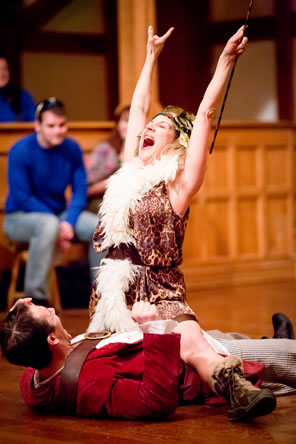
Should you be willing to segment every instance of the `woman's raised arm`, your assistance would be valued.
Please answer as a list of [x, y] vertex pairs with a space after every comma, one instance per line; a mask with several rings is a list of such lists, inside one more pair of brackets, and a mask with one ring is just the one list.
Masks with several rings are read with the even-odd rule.
[[170, 199], [173, 207], [177, 214], [184, 215], [193, 197], [201, 186], [203, 181], [208, 153], [208, 144], [212, 121], [217, 107], [226, 83], [234, 60], [236, 56], [240, 56], [245, 50], [247, 42], [247, 38], [243, 37], [244, 25], [229, 39], [222, 53], [219, 58], [215, 73], [210, 83], [207, 88], [198, 110], [193, 126], [190, 142], [186, 156], [184, 169], [177, 177], [170, 187]]
[[173, 32], [174, 28], [170, 28], [162, 37], [153, 34], [153, 26], [148, 26], [148, 34], [146, 58], [132, 98], [127, 133], [124, 151], [124, 161], [128, 161], [134, 156], [137, 144], [137, 137], [146, 125], [147, 117], [150, 109], [152, 88], [152, 78], [153, 72], [157, 59], [163, 48], [166, 41]]

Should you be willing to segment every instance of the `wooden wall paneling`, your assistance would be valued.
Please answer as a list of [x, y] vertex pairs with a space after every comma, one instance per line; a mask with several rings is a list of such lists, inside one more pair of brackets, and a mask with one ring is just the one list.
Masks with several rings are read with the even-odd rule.
[[266, 234], [267, 240], [267, 255], [270, 257], [277, 257], [284, 256], [289, 249], [287, 231], [288, 224], [289, 224], [287, 216], [287, 200], [285, 196], [275, 195], [269, 195], [266, 200], [267, 220], [267, 230]]
[[295, 212], [294, 195], [294, 190], [295, 172], [294, 174], [295, 165], [293, 161], [295, 131], [289, 130], [288, 141], [288, 148], [289, 154], [287, 160], [288, 163], [287, 172], [289, 179], [288, 186], [288, 190], [287, 192], [289, 197], [288, 200], [288, 217], [289, 223], [288, 227], [289, 251], [293, 254], [295, 250], [294, 241], [295, 243], [295, 231], [294, 233], [295, 228], [294, 217]]
[[[291, 209], [292, 211], [292, 251], [295, 252], [296, 250], [296, 201], [295, 203], [296, 195], [296, 132], [291, 131], [291, 155], [290, 172], [292, 179], [292, 191], [291, 189], [292, 195]], [[296, 278], [296, 274], [295, 272], [295, 276]]]
[[[194, 243], [194, 251], [200, 253], [199, 257], [188, 254], [188, 250], [184, 250], [184, 264], [183, 268], [191, 286], [211, 286], [242, 282], [257, 282], [263, 279], [291, 278], [293, 269], [291, 258], [293, 254], [293, 218], [294, 198], [292, 157], [295, 137], [293, 129], [247, 125], [239, 125], [227, 126], [221, 130], [214, 154], [209, 159], [204, 184], [192, 205], [189, 225], [189, 236], [185, 240], [186, 245]], [[192, 240], [193, 228], [190, 224], [195, 224], [198, 212], [205, 221], [199, 221], [199, 235]]]
[[208, 199], [205, 211], [207, 224], [206, 237], [206, 255], [205, 259], [206, 261], [216, 260], [216, 261], [228, 259], [230, 255], [229, 242], [229, 207], [228, 209], [229, 202], [229, 198], [219, 198]]
[[22, 124], [16, 123], [0, 123], [0, 138], [1, 142], [0, 149], [0, 155], [7, 154], [10, 149], [14, 143], [18, 140], [24, 137], [29, 134], [33, 131], [33, 123], [20, 123]]
[[291, 155], [291, 147], [289, 137], [289, 132], [279, 135], [281, 140], [274, 139], [273, 141], [267, 141], [265, 147], [265, 179], [266, 205], [267, 255], [278, 256], [284, 255], [287, 251], [291, 253], [293, 232], [292, 223], [292, 197], [291, 193], [292, 187], [292, 176], [290, 171]]
[[237, 230], [239, 234], [238, 239], [238, 256], [242, 259], [254, 259], [258, 258], [258, 236], [257, 219], [258, 207], [256, 198], [241, 198], [238, 203], [237, 208]]
[[290, 129], [288, 132], [288, 154], [286, 158], [287, 168], [287, 184], [286, 182], [287, 190], [287, 211], [288, 215], [287, 216], [288, 224], [287, 228], [288, 244], [288, 248], [291, 255], [295, 251], [294, 246], [294, 242], [295, 238], [294, 233], [295, 228], [294, 217], [295, 212], [294, 197], [293, 199], [294, 193], [294, 176], [295, 178], [294, 171], [295, 165], [293, 162], [294, 142], [295, 136], [295, 132]]
[[215, 149], [215, 153], [209, 156], [208, 167], [205, 178], [204, 186], [204, 212], [206, 220], [206, 235], [203, 239], [206, 244], [204, 247], [205, 255], [204, 259], [206, 262], [214, 260], [221, 261], [229, 260], [233, 253], [234, 246], [233, 225], [231, 227], [231, 219], [234, 213], [232, 194], [233, 174], [233, 168], [232, 153], [228, 134], [226, 132], [221, 138]]
[[228, 208], [229, 221], [228, 222], [229, 249], [229, 260], [234, 260], [238, 253], [238, 217], [237, 210], [238, 212], [237, 198], [236, 175], [236, 152], [235, 141], [229, 131], [228, 160], [228, 167], [229, 185]]
[[237, 231], [239, 248], [237, 252], [237, 258], [244, 260], [258, 258], [259, 250], [259, 244], [258, 240], [259, 236], [258, 226], [259, 212], [258, 200], [260, 195], [259, 185], [258, 154], [258, 150], [257, 141], [248, 134], [243, 134], [237, 135], [236, 148], [236, 185], [235, 183], [237, 206], [238, 210], [237, 215]]
[[262, 142], [258, 140], [258, 146], [257, 151], [258, 153], [257, 157], [258, 161], [256, 171], [256, 175], [259, 195], [258, 196], [258, 211], [257, 215], [258, 229], [258, 244], [259, 248], [258, 253], [258, 257], [261, 259], [265, 257], [266, 253], [266, 219], [265, 214], [266, 216], [266, 210], [265, 205], [266, 203], [264, 189], [264, 181], [265, 183], [264, 174], [264, 147]]
[[104, 122], [76, 123], [71, 123], [67, 126], [69, 127], [68, 136], [76, 140], [80, 145], [84, 153], [88, 155], [94, 148], [98, 143], [102, 141], [107, 139], [110, 135], [110, 131], [114, 128], [114, 122], [108, 121]]
[[258, 149], [257, 144], [252, 143], [248, 145], [245, 143], [244, 138], [240, 138], [240, 144], [237, 145], [236, 153], [235, 174], [235, 185], [237, 205], [237, 241], [238, 247], [236, 255], [242, 259], [253, 259], [258, 257], [259, 251], [258, 214], [259, 210], [258, 201], [259, 197], [258, 186], [258, 176], [257, 172], [258, 168]]

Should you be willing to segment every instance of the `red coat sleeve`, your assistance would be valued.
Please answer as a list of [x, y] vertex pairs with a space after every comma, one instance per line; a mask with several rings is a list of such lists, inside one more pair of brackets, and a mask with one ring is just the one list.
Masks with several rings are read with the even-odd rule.
[[[87, 416], [97, 415], [102, 416], [133, 419], [153, 418], [166, 417], [174, 412], [178, 404], [178, 389], [180, 369], [180, 336], [176, 334], [163, 335], [153, 334], [144, 334], [143, 345], [143, 357], [135, 359], [128, 363], [123, 361], [129, 360], [128, 356], [121, 356], [117, 362], [112, 361], [108, 366], [100, 368], [98, 379], [82, 383], [78, 395], [78, 406], [77, 413]], [[132, 371], [138, 364], [144, 370], [139, 373]]]
[[28, 367], [23, 374], [20, 380], [20, 386], [22, 394], [26, 403], [31, 407], [43, 408], [53, 410], [55, 410], [57, 402], [57, 396], [59, 389], [60, 379], [60, 375], [52, 380], [47, 384], [38, 388], [33, 388], [32, 383], [35, 369]]

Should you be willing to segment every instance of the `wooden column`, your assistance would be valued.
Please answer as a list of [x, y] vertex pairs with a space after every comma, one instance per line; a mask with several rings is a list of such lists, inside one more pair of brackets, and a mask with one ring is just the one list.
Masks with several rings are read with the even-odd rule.
[[[144, 62], [146, 53], [147, 33], [148, 25], [152, 25], [156, 34], [155, 0], [117, 0], [118, 30], [118, 49], [119, 89], [119, 105], [125, 105], [131, 103], [132, 95], [134, 90]], [[154, 73], [151, 113], [155, 114], [161, 107], [159, 103], [158, 94], [157, 67]]]
[[294, 120], [293, 85], [293, 17], [292, 13], [293, 9], [292, 4], [292, 0], [276, 0], [275, 5], [276, 34], [277, 84], [278, 96], [279, 118], [281, 120]]

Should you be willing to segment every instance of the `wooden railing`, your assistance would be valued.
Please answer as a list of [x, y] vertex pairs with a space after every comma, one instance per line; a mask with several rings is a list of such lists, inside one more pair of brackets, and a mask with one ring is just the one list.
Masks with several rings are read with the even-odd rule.
[[[219, 132], [213, 154], [209, 156], [208, 165], [204, 184], [191, 205], [189, 222], [184, 245], [184, 262], [183, 267], [189, 286], [212, 286], [293, 278], [292, 258], [294, 253], [294, 202], [295, 198], [294, 175], [296, 126], [287, 123], [273, 124], [243, 123], [224, 123]], [[0, 130], [0, 222], [2, 226], [4, 204], [7, 191], [6, 175], [8, 150], [15, 141], [32, 131], [33, 124], [1, 124]], [[69, 135], [79, 142], [86, 156], [100, 140], [105, 139], [113, 126], [112, 122], [96, 122], [82, 123], [69, 123]], [[11, 267], [3, 234], [0, 229], [0, 270]]]

